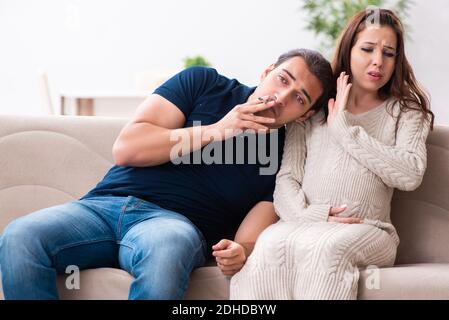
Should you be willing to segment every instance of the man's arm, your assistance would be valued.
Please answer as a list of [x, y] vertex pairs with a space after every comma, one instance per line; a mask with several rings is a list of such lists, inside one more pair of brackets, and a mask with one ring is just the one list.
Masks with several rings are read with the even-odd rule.
[[[182, 128], [186, 120], [184, 115], [178, 107], [163, 97], [156, 94], [152, 94], [138, 107], [134, 116], [121, 131], [113, 146], [113, 156], [115, 164], [122, 166], [133, 166], [137, 167], [152, 166], [164, 163], [170, 160], [170, 150], [180, 141], [176, 140], [171, 141], [170, 136], [187, 136], [191, 138], [190, 145], [190, 152], [202, 147], [207, 142], [199, 140], [200, 144], [193, 145], [193, 128]], [[204, 131], [209, 129], [209, 126], [202, 126], [200, 130]]]
[[270, 225], [278, 221], [279, 217], [275, 214], [273, 203], [266, 201], [261, 201], [252, 208], [240, 225], [235, 237], [234, 241], [224, 239], [212, 247], [214, 256], [216, 257], [217, 264], [225, 275], [233, 275], [241, 269], [246, 261], [247, 257], [251, 254], [258, 236]]
[[[235, 106], [226, 116], [216, 123], [211, 125], [183, 128], [186, 120], [184, 115], [176, 105], [159, 95], [153, 94], [140, 105], [131, 121], [123, 128], [113, 146], [113, 156], [115, 164], [122, 166], [142, 167], [159, 165], [168, 162], [173, 148], [180, 149], [175, 156], [183, 156], [201, 148], [211, 142], [228, 138], [227, 129], [237, 133], [242, 130], [250, 129], [257, 130], [268, 130], [264, 123], [272, 123], [274, 119], [256, 116], [255, 113], [273, 106], [273, 102], [264, 103], [257, 99]], [[179, 138], [182, 138], [182, 150], [178, 147], [180, 143]]]
[[254, 247], [256, 241], [260, 233], [264, 230], [270, 225], [278, 221], [279, 219], [275, 212], [274, 207], [272, 202], [265, 201], [261, 201], [252, 208], [247, 215], [240, 225], [235, 236], [234, 241], [240, 244], [245, 248], [247, 258], [251, 253]]

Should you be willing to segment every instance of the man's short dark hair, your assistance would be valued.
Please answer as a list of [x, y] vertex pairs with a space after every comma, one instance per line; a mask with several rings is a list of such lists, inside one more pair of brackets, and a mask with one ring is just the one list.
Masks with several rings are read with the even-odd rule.
[[315, 110], [317, 112], [323, 108], [325, 115], [324, 122], [326, 121], [328, 113], [327, 103], [330, 98], [335, 98], [336, 89], [336, 85], [334, 80], [332, 68], [330, 62], [323, 57], [319, 52], [308, 49], [294, 49], [282, 54], [278, 59], [274, 65], [276, 67], [288, 60], [295, 57], [299, 57], [303, 58], [309, 70], [319, 81], [323, 91], [321, 95], [313, 105], [311, 109]]

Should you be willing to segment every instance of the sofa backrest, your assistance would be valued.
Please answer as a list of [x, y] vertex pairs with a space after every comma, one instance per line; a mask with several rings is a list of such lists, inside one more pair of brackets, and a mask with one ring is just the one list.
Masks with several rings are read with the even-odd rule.
[[449, 262], [449, 126], [434, 126], [427, 140], [428, 163], [426, 172], [421, 185], [415, 191], [407, 192], [396, 190], [393, 195], [391, 219], [397, 230], [401, 241], [398, 250], [396, 264], [402, 264], [426, 262]]
[[12, 219], [39, 209], [66, 202], [79, 198], [98, 183], [113, 163], [111, 148], [121, 129], [126, 123], [126, 119], [118, 118], [85, 117], [67, 116], [26, 116], [0, 115], [0, 233]]
[[[13, 219], [36, 210], [79, 198], [98, 183], [113, 163], [111, 151], [112, 145], [127, 119], [117, 118], [63, 116], [12, 116], [0, 115], [0, 232]], [[394, 191], [391, 218], [398, 231], [401, 241], [396, 262], [400, 264], [423, 262], [449, 262], [449, 219], [449, 127], [437, 125], [428, 137], [428, 167], [422, 185], [413, 192]]]

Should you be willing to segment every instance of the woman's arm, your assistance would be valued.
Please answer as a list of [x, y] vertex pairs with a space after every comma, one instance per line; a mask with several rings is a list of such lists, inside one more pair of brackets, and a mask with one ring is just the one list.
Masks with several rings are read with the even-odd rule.
[[365, 167], [381, 178], [384, 183], [390, 187], [397, 188], [401, 190], [410, 191], [416, 189], [421, 183], [427, 164], [426, 139], [428, 135], [430, 126], [430, 122], [425, 119], [420, 111], [411, 110], [401, 113], [398, 124], [398, 130], [396, 134], [396, 143], [393, 147], [384, 144], [372, 137], [361, 126], [351, 126], [347, 120], [346, 111], [339, 112], [335, 118], [333, 123], [329, 127], [333, 135], [345, 150], [349, 154]]
[[409, 110], [400, 113], [396, 133], [396, 144], [392, 146], [385, 145], [372, 137], [360, 126], [351, 126], [347, 120], [347, 114], [346, 107], [352, 84], [348, 83], [348, 76], [342, 73], [337, 81], [337, 96], [335, 102], [331, 98], [329, 105], [328, 127], [332, 135], [351, 156], [379, 177], [387, 186], [409, 191], [416, 189], [421, 183], [427, 163], [426, 141], [430, 127], [430, 123], [419, 110]]
[[326, 204], [307, 204], [304, 192], [301, 187], [304, 174], [304, 167], [306, 151], [305, 123], [292, 123], [287, 126], [287, 131], [281, 167], [276, 178], [276, 185], [274, 193], [274, 207], [276, 212], [281, 219], [285, 221], [297, 221], [302, 220], [311, 222], [314, 221], [327, 221], [331, 206]]

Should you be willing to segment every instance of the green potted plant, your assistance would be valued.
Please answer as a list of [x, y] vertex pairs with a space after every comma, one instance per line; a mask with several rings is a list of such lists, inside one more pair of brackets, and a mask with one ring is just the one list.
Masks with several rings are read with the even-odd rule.
[[316, 36], [318, 36], [321, 42], [321, 49], [328, 54], [333, 48], [340, 33], [348, 21], [354, 14], [371, 6], [388, 8], [394, 11], [400, 16], [402, 20], [408, 15], [408, 11], [413, 2], [412, 0], [397, 0], [393, 1], [381, 0], [303, 0], [302, 10], [306, 12], [306, 29], [313, 31]]
[[211, 66], [210, 62], [206, 60], [203, 56], [199, 55], [195, 55], [197, 56], [190, 57], [186, 57], [184, 60], [184, 67], [187, 68], [193, 66]]

